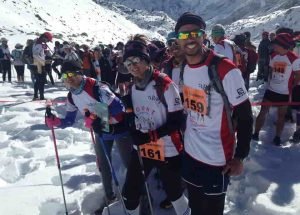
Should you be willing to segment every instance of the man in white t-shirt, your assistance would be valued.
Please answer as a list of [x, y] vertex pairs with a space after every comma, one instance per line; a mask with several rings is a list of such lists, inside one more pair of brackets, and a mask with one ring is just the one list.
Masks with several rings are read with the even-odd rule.
[[[263, 102], [268, 102], [283, 103], [283, 105], [278, 106], [278, 114], [276, 126], [276, 135], [273, 140], [273, 143], [278, 146], [281, 145], [281, 139], [280, 137], [284, 126], [288, 103], [290, 100], [290, 96], [292, 89], [293, 82], [295, 77], [299, 76], [300, 68], [300, 59], [290, 50], [294, 45], [293, 39], [291, 35], [287, 33], [279, 33], [272, 42], [274, 50], [274, 52], [271, 56], [270, 65], [271, 69], [271, 73], [269, 77], [268, 83], [268, 87], [264, 95]], [[257, 117], [255, 127], [255, 131], [252, 138], [255, 140], [259, 140], [259, 133], [264, 123], [266, 114], [268, 113], [270, 106], [268, 105], [263, 105], [258, 116]]]
[[209, 214], [219, 215], [223, 214], [225, 198], [230, 175], [240, 175], [243, 169], [243, 159], [248, 156], [251, 137], [252, 123], [252, 114], [251, 107], [245, 87], [243, 79], [239, 70], [230, 60], [222, 58], [216, 66], [216, 71], [232, 109], [230, 110], [235, 117], [237, 124], [237, 142], [235, 146], [235, 134], [230, 131], [230, 126], [231, 120], [227, 120], [227, 116], [224, 103], [221, 94], [217, 92], [215, 87], [210, 87], [212, 83], [209, 76], [212, 61], [217, 58], [216, 54], [211, 50], [203, 46], [203, 36], [206, 25], [202, 18], [192, 13], [184, 13], [178, 20], [175, 29], [177, 35], [177, 42], [185, 53], [187, 64], [184, 69], [183, 84], [184, 107], [188, 114], [184, 139], [184, 143], [185, 153], [183, 159], [183, 177], [187, 184], [189, 203], [192, 211], [192, 215]]

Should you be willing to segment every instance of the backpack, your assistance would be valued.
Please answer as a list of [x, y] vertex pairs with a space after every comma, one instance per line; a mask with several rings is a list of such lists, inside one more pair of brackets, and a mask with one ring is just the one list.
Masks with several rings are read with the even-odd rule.
[[[231, 106], [229, 102], [228, 98], [226, 94], [221, 80], [218, 73], [217, 68], [219, 64], [225, 57], [221, 55], [217, 55], [217, 53], [212, 59], [209, 66], [208, 67], [208, 73], [210, 81], [210, 83], [207, 88], [206, 91], [206, 92], [210, 92], [212, 86], [216, 91], [216, 92], [220, 94], [222, 98], [224, 105], [225, 110], [228, 122], [228, 125], [231, 133], [234, 134]], [[210, 93], [208, 93], [208, 104], [210, 104]], [[207, 111], [209, 114], [209, 107]], [[210, 107], [210, 105], [207, 106]]]
[[169, 85], [172, 81], [170, 77], [167, 74], [159, 72], [160, 71], [156, 70], [153, 73], [153, 78], [155, 82], [154, 88], [155, 86], [156, 93], [160, 101], [164, 106], [166, 109], [166, 111], [168, 106], [166, 100], [164, 96], [164, 93], [167, 89]]
[[17, 50], [17, 48], [14, 52], [14, 57], [13, 55], [14, 59], [15, 60], [22, 60], [22, 50]]
[[[172, 64], [172, 58], [169, 60], [168, 60], [164, 66], [164, 68], [163, 73], [167, 74], [172, 80], [173, 65]], [[183, 76], [184, 68], [186, 64], [186, 63], [185, 59], [180, 66], [180, 81], [183, 81]]]
[[32, 53], [33, 44], [30, 45], [25, 47], [24, 52], [23, 50], [22, 60], [25, 64], [32, 65], [34, 61], [33, 58], [33, 51]]

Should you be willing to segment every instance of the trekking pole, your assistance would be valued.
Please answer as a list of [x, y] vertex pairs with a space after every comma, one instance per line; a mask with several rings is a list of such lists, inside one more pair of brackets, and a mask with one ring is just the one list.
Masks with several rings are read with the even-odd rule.
[[[107, 151], [104, 143], [100, 136], [99, 135], [98, 139], [103, 150], [107, 161], [109, 165], [110, 170], [115, 183], [116, 189], [117, 187], [118, 194], [119, 194], [121, 198], [121, 202], [124, 210], [124, 214], [127, 215], [127, 212], [124, 200], [121, 193], [119, 182], [116, 176], [115, 170], [114, 169], [109, 158], [108, 153]], [[108, 209], [109, 211], [109, 206]]]
[[[105, 156], [106, 160], [107, 160], [110, 170], [111, 173], [117, 189], [119, 196], [120, 194], [122, 206], [124, 211], [124, 214], [127, 215], [127, 212], [124, 200], [122, 197], [122, 196], [118, 179], [117, 178], [115, 171], [109, 158], [107, 150], [103, 141], [99, 135], [98, 134], [98, 139]], [[89, 111], [86, 111], [85, 114], [86, 117], [89, 116], [93, 117]], [[91, 128], [92, 139], [95, 144], [94, 136], [93, 138], [93, 132]], [[110, 210], [109, 207], [107, 207], [109, 212], [110, 214]]]
[[[93, 130], [94, 129], [90, 128], [90, 132], [93, 144], [94, 144], [95, 147], [96, 143]], [[106, 205], [108, 209], [108, 214], [111, 215], [108, 202], [109, 202], [106, 196], [105, 200], [106, 198]], [[96, 154], [96, 163], [99, 170], [100, 170], [100, 165], [99, 160]]]
[[[56, 159], [59, 172], [61, 186], [63, 197], [65, 210], [65, 214], [68, 215], [67, 205], [66, 204], [65, 194], [63, 185], [63, 181], [61, 171], [60, 163], [57, 147], [55, 134], [53, 126], [51, 129], [53, 141], [56, 155]], [[46, 108], [46, 117], [54, 117], [54, 116], [51, 112], [51, 107], [48, 105]]]
[[154, 215], [153, 210], [152, 203], [150, 195], [149, 187], [147, 182], [145, 173], [144, 166], [142, 158], [140, 154], [140, 148], [141, 147], [137, 146], [137, 151], [138, 157], [141, 167], [141, 172], [143, 176], [144, 182], [145, 187], [147, 196], [149, 202], [150, 212], [151, 215]]

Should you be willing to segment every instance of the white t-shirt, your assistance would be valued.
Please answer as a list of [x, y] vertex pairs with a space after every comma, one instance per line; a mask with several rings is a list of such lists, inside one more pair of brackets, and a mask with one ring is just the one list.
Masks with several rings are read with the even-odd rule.
[[[82, 115], [84, 115], [87, 108], [91, 113], [95, 113], [95, 106], [98, 102], [95, 98], [94, 99], [95, 95], [93, 95], [93, 88], [95, 84], [96, 80], [89, 78], [85, 78], [86, 83], [85, 84], [84, 89], [78, 94], [72, 94], [72, 98], [75, 105], [71, 104], [69, 100], [67, 100], [67, 111], [72, 112], [78, 110], [80, 111]], [[99, 84], [99, 95], [101, 99], [101, 102], [107, 104], [108, 106], [112, 103], [115, 98], [115, 96], [110, 90], [108, 86], [104, 84]]]
[[[142, 92], [142, 90], [137, 90], [135, 85], [132, 86], [132, 100], [134, 111], [136, 117], [135, 119], [136, 129], [141, 131], [145, 133], [150, 130], [154, 130], [164, 125], [167, 121], [167, 112], [173, 112], [178, 111], [183, 109], [183, 108], [178, 90], [174, 82], [171, 82], [169, 86], [164, 93], [164, 95], [167, 105], [168, 110], [167, 111], [163, 103], [159, 100], [155, 87], [156, 83], [153, 79]], [[172, 141], [170, 136], [163, 136], [164, 145], [165, 157], [170, 157], [178, 155], [177, 150]]]
[[294, 53], [290, 51], [285, 55], [283, 55], [275, 54], [271, 56], [270, 65], [272, 69], [271, 75], [269, 79], [269, 82], [268, 89], [276, 93], [287, 95], [291, 92], [292, 85], [294, 74], [292, 74], [296, 71], [300, 71], [300, 60], [295, 53]]
[[[222, 166], [226, 164], [226, 161], [230, 160], [233, 156], [235, 144], [234, 136], [230, 132], [223, 101], [221, 95], [212, 88], [210, 91], [210, 97], [208, 96], [209, 92], [205, 91], [210, 83], [208, 72], [208, 66], [214, 54], [212, 51], [210, 53], [206, 60], [203, 64], [195, 65], [186, 65], [184, 69], [184, 106], [188, 114], [184, 142], [185, 151], [193, 158], [203, 163], [215, 166]], [[231, 61], [227, 59], [223, 59], [218, 66], [218, 72], [228, 99], [230, 103], [233, 107], [240, 104], [248, 99], [247, 91], [245, 88], [244, 81], [240, 72]], [[192, 98], [198, 95], [202, 95], [203, 102], [198, 102]], [[190, 97], [186, 96], [185, 88], [192, 89]], [[211, 101], [209, 106], [209, 100]]]
[[228, 58], [232, 61], [234, 60], [234, 55], [233, 51], [232, 46], [234, 42], [227, 39], [224, 39], [214, 46], [214, 50], [215, 52]]

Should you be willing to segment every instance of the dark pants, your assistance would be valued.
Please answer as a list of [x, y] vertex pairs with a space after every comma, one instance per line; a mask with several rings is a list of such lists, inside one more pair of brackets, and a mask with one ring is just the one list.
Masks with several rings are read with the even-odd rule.
[[18, 66], [14, 66], [16, 71], [18, 80], [22, 79], [24, 82], [24, 74], [25, 66], [24, 65], [20, 65]]
[[264, 80], [266, 82], [268, 81], [269, 71], [269, 64], [268, 66], [269, 61], [264, 59], [260, 59], [258, 65], [257, 81], [258, 80]]
[[63, 61], [58, 59], [59, 60], [55, 60], [52, 64], [52, 66], [51, 66], [55, 73], [57, 73], [58, 77], [60, 78], [61, 75], [58, 69], [57, 70], [57, 66], [62, 65]]
[[44, 98], [44, 89], [45, 85], [46, 75], [44, 68], [43, 67], [43, 71], [42, 73], [38, 73], [37, 71], [37, 67], [35, 67], [35, 71], [34, 74], [35, 78], [34, 89], [34, 98], [38, 98], [38, 91], [40, 95], [40, 99], [43, 100]]
[[197, 187], [187, 183], [188, 196], [189, 200], [189, 205], [191, 209], [191, 215], [223, 215], [224, 206], [225, 202], [225, 194], [215, 195], [210, 195], [204, 194], [204, 192], [202, 188], [201, 187]]
[[222, 173], [223, 168], [222, 166], [218, 167], [208, 165], [195, 160], [187, 154], [184, 154], [183, 158], [183, 162], [182, 175], [184, 179], [187, 183], [188, 197], [189, 201], [189, 205], [191, 209], [192, 215], [223, 215], [225, 197], [227, 189], [229, 182], [229, 176]]
[[[181, 163], [181, 155], [167, 158], [165, 162], [157, 161], [149, 159], [143, 159], [144, 169], [145, 174], [147, 178], [153, 168], [156, 167], [160, 170], [161, 179], [163, 182], [164, 186], [167, 196], [170, 201], [174, 201], [182, 196], [181, 179], [180, 171]], [[125, 205], [128, 210], [134, 210], [139, 204], [139, 199], [143, 192], [144, 183], [145, 183], [142, 173], [142, 169], [139, 161], [137, 151], [133, 150], [130, 163], [128, 168], [125, 182], [123, 188], [123, 193]]]
[[[110, 167], [105, 155], [105, 153], [99, 141], [99, 135], [96, 135], [96, 142], [95, 146], [94, 146], [97, 157], [97, 161], [99, 169], [101, 173], [102, 180], [107, 199], [109, 200], [114, 199], [115, 195], [114, 191], [113, 190], [112, 176]], [[130, 160], [130, 157], [132, 149], [132, 140], [130, 135], [129, 134], [125, 134], [121, 137], [117, 138], [114, 140], [107, 140], [103, 141], [106, 151], [108, 155], [111, 162], [111, 155], [114, 142], [115, 142], [119, 151], [120, 156], [125, 167], [127, 168], [129, 164]]]
[[45, 64], [45, 70], [47, 75], [48, 75], [52, 85], [54, 85], [54, 80], [52, 74], [52, 69], [51, 64]]
[[11, 82], [11, 62], [8, 60], [3, 60], [1, 61], [2, 71], [2, 77], [3, 81], [6, 81], [6, 74], [8, 74], [8, 81]]

